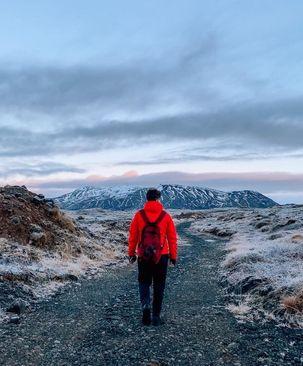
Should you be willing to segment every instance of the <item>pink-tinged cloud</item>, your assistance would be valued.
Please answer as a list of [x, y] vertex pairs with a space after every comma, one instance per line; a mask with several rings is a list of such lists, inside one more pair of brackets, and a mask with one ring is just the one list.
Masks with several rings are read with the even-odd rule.
[[139, 174], [135, 171], [127, 171], [121, 175], [107, 176], [98, 176], [100, 175], [89, 176], [83, 179], [63, 180], [50, 181], [40, 180], [11, 181], [10, 184], [16, 184], [20, 185], [24, 184], [34, 191], [45, 193], [48, 196], [56, 196], [87, 185], [93, 186], [122, 185], [154, 186], [158, 184], [172, 184], [195, 185], [218, 189], [226, 191], [247, 189], [258, 191], [282, 203], [289, 202], [303, 202], [303, 174], [294, 174], [283, 172], [257, 172], [237, 173], [221, 172], [199, 173], [189, 173], [174, 171], [158, 173]]
[[138, 172], [134, 170], [129, 170], [131, 171], [128, 171], [123, 174], [122, 173], [122, 177], [129, 178], [137, 177], [139, 176]]

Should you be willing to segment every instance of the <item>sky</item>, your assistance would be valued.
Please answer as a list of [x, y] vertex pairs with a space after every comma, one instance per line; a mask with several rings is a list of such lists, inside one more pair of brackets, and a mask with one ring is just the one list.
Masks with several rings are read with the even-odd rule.
[[299, 0], [240, 0], [148, 0], [111, 1], [89, 0], [13, 0], [0, 2], [0, 184], [23, 184], [35, 191], [53, 197], [86, 185], [96, 186], [130, 184], [149, 186], [170, 183], [205, 186], [226, 191], [245, 189], [257, 190], [280, 203], [303, 203], [303, 31], [302, 22], [303, 2]]

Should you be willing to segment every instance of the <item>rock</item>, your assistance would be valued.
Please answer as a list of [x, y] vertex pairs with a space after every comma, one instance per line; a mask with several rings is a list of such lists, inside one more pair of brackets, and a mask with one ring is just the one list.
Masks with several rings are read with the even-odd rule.
[[42, 241], [46, 240], [46, 236], [44, 232], [34, 232], [30, 233], [30, 240], [35, 241]]
[[235, 291], [237, 293], [241, 293], [243, 294], [248, 292], [260, 285], [266, 282], [264, 279], [255, 278], [251, 276], [249, 276], [243, 280], [238, 284], [237, 285]]
[[13, 218], [12, 216], [11, 223], [15, 225], [16, 225], [16, 226], [21, 224], [21, 218], [18, 216], [14, 216]]
[[234, 233], [235, 235], [235, 231], [234, 231], [227, 229], [222, 229], [220, 230], [219, 230], [217, 235], [220, 237], [229, 237], [233, 235]]
[[46, 241], [46, 235], [44, 231], [40, 226], [35, 224], [31, 224], [30, 227], [30, 240], [35, 243], [38, 244], [36, 243], [44, 244]]
[[256, 224], [255, 223], [255, 228], [259, 229], [270, 224], [270, 221], [266, 220], [267, 221], [261, 221]]
[[212, 227], [208, 229], [204, 229], [203, 232], [207, 233], [220, 237], [229, 237], [236, 233], [235, 232], [231, 230], [227, 229], [221, 229], [217, 227]]
[[32, 199], [32, 203], [36, 204], [34, 205], [39, 205], [44, 203], [44, 199], [40, 198], [37, 194], [37, 196], [34, 196]]
[[28, 303], [20, 299], [16, 299], [7, 309], [7, 312], [14, 313], [19, 315], [25, 311], [28, 306]]
[[18, 315], [14, 315], [9, 318], [9, 323], [15, 324], [19, 324], [20, 322], [20, 317]]
[[273, 234], [269, 236], [268, 239], [271, 240], [275, 240], [281, 238], [282, 238], [282, 234]]
[[271, 285], [266, 285], [266, 286], [259, 289], [258, 290], [258, 294], [261, 296], [266, 296], [270, 297], [268, 295], [275, 290], [274, 289]]
[[36, 232], [43, 232], [43, 230], [41, 226], [34, 224], [30, 224], [30, 225], [29, 229], [31, 233]]
[[289, 225], [284, 229], [289, 230], [298, 230], [302, 229], [302, 223], [296, 222], [298, 223], [294, 223]]
[[228, 351], [229, 350], [230, 351], [234, 351], [238, 349], [238, 344], [234, 342], [233, 342], [231, 343], [227, 346]]
[[273, 227], [272, 230], [272, 231], [276, 231], [283, 228], [283, 229], [287, 229], [286, 228], [290, 230], [296, 229], [301, 227], [303, 225], [301, 225], [294, 219], [290, 219], [286, 221], [278, 224]]
[[152, 360], [148, 363], [146, 364], [149, 366], [161, 366], [161, 363], [156, 360]]
[[66, 274], [65, 277], [66, 280], [74, 281], [78, 281], [79, 279], [76, 275], [70, 274]]
[[48, 198], [44, 199], [44, 203], [45, 202], [47, 206], [52, 208], [55, 207], [55, 203], [53, 199], [46, 199]]

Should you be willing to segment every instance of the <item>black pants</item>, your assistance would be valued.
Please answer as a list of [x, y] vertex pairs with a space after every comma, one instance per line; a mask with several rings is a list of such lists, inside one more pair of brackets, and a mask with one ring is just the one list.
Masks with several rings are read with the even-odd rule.
[[168, 255], [162, 255], [160, 260], [157, 264], [144, 261], [140, 258], [138, 258], [138, 276], [140, 297], [142, 308], [150, 308], [150, 287], [153, 282], [153, 296], [152, 309], [154, 317], [160, 315], [163, 300], [165, 285], [168, 262]]

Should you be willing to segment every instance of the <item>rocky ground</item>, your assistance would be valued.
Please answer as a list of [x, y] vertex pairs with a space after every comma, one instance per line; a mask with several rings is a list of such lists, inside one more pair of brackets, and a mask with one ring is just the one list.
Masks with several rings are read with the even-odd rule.
[[80, 280], [77, 285], [68, 288], [48, 301], [36, 305], [21, 321], [19, 325], [3, 324], [0, 329], [0, 346], [1, 364], [6, 366], [23, 365], [120, 365], [198, 365], [243, 365], [247, 366], [268, 365], [302, 365], [302, 333], [299, 329], [280, 328], [269, 322], [264, 324], [256, 322], [244, 324], [238, 323], [224, 305], [225, 298], [224, 290], [218, 281], [220, 263], [225, 255], [223, 243], [191, 234], [187, 229], [189, 225], [185, 223], [178, 228], [181, 237], [180, 258], [177, 267], [169, 269], [167, 289], [163, 314], [167, 323], [159, 327], [143, 327], [140, 323], [140, 312], [136, 279], [136, 266], [131, 266], [108, 269], [99, 280]]
[[12, 186], [0, 187], [0, 321], [18, 322], [19, 314], [32, 303], [52, 294], [68, 283], [75, 281], [80, 277], [88, 278], [97, 275], [109, 266], [123, 264], [126, 258], [125, 251], [128, 227], [131, 213], [116, 215], [100, 210], [92, 210], [88, 212], [79, 212], [73, 216], [61, 211], [52, 200], [28, 191], [26, 187]]
[[303, 208], [299, 206], [277, 207], [266, 209], [232, 209], [183, 212], [173, 212], [180, 234], [180, 260], [178, 266], [170, 269], [165, 305], [166, 325], [159, 328], [141, 326], [136, 281], [136, 266], [127, 266], [126, 255], [127, 231], [133, 212], [119, 212], [94, 209], [64, 213], [51, 201], [27, 191], [25, 187], [6, 187], [0, 189], [0, 320], [0, 364], [9, 365], [201, 365], [303, 365], [302, 344], [302, 308]]

